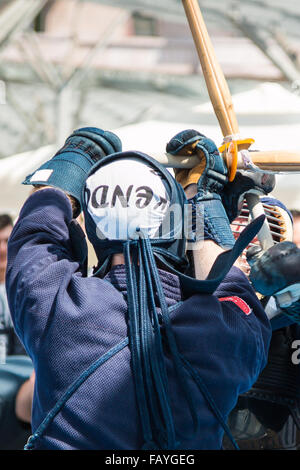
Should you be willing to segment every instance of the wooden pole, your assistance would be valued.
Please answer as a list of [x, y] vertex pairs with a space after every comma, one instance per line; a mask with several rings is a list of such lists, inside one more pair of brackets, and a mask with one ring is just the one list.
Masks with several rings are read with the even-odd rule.
[[[254, 164], [261, 170], [280, 172], [296, 172], [300, 173], [300, 152], [270, 151], [255, 151], [249, 152], [249, 156]], [[184, 169], [192, 168], [198, 164], [199, 160], [197, 156], [174, 156], [165, 152], [164, 154], [151, 154], [154, 158], [166, 167], [175, 168], [186, 168]], [[238, 165], [238, 169], [246, 169], [240, 154], [239, 153]]]
[[[191, 31], [202, 68], [208, 91], [215, 113], [220, 125], [224, 138], [232, 137], [232, 140], [238, 140], [239, 128], [232, 100], [231, 94], [222, 70], [219, 64], [212, 45], [199, 5], [198, 0], [182, 0]], [[258, 195], [246, 195], [246, 199], [250, 213], [252, 218], [256, 217], [259, 211], [263, 209]], [[265, 221], [264, 226], [257, 236], [264, 250], [274, 243], [269, 229], [268, 222]], [[195, 266], [198, 258], [202, 256], [194, 251], [193, 255], [194, 259]], [[197, 272], [195, 272], [197, 279], [201, 278], [202, 274], [198, 277]]]
[[221, 68], [218, 62], [197, 0], [182, 0], [193, 38], [202, 68], [208, 91], [216, 116], [218, 120], [224, 137], [239, 134], [239, 128], [235, 113], [230, 91]]

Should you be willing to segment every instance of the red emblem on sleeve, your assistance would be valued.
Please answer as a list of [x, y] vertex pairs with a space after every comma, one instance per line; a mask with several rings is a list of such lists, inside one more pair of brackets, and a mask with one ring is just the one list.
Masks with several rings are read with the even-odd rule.
[[252, 311], [252, 310], [246, 302], [242, 299], [237, 296], [231, 296], [227, 297], [219, 298], [219, 301], [229, 301], [234, 303], [247, 315], [249, 315]]

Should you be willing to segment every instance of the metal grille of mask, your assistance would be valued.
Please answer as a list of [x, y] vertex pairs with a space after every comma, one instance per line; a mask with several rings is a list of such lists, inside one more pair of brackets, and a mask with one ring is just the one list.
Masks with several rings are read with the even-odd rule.
[[[292, 241], [293, 237], [293, 228], [291, 220], [287, 212], [279, 206], [262, 203], [274, 244], [285, 241]], [[243, 229], [248, 225], [251, 220], [250, 212], [246, 200], [244, 200], [240, 215], [232, 222], [231, 226], [233, 234], [237, 238]], [[240, 258], [240, 264], [246, 274], [249, 274], [249, 266], [246, 259], [246, 255], [248, 248], [255, 245], [259, 245], [259, 241], [257, 237], [255, 238], [244, 251]]]

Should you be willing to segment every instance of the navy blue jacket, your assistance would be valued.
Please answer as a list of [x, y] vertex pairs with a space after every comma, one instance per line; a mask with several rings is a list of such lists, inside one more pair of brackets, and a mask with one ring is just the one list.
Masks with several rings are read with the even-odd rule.
[[[124, 266], [117, 266], [103, 279], [95, 277], [83, 277], [74, 256], [68, 228], [72, 218], [71, 206], [67, 197], [61, 191], [49, 188], [32, 194], [24, 205], [9, 241], [8, 252], [7, 289], [9, 304], [16, 331], [33, 362], [36, 373], [32, 420], [33, 433], [71, 384], [95, 361], [116, 345], [118, 352], [97, 368], [68, 400], [35, 445], [35, 449], [139, 449], [143, 445], [131, 370], [126, 317], [127, 307], [125, 299], [126, 287]], [[236, 404], [238, 395], [251, 387], [266, 364], [271, 331], [270, 324], [248, 280], [238, 268], [233, 267], [214, 295], [195, 295], [182, 302], [178, 277], [160, 270], [161, 279], [168, 304], [174, 332], [179, 350], [201, 376], [225, 419]], [[179, 441], [181, 449], [221, 449], [223, 429], [193, 380], [189, 379], [200, 420], [200, 428], [194, 434], [191, 416], [175, 377], [172, 365], [166, 355], [166, 366], [169, 379], [171, 400], [176, 428], [182, 431]]]

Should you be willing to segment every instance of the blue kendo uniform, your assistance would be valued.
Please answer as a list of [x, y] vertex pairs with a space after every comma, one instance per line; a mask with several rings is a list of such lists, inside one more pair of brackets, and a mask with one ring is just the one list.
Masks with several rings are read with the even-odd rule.
[[[25, 203], [10, 238], [8, 250], [7, 291], [10, 310], [16, 331], [33, 362], [36, 374], [31, 431], [35, 434], [51, 410], [56, 407], [55, 412], [35, 442], [34, 449], [141, 449], [143, 442], [134, 386], [128, 337], [126, 277], [124, 266], [120, 265], [112, 268], [103, 279], [96, 276], [85, 277], [73, 249], [69, 230], [72, 219], [71, 205], [67, 196], [59, 189], [47, 188], [31, 195]], [[239, 395], [248, 390], [256, 380], [266, 364], [271, 332], [270, 324], [256, 295], [244, 274], [237, 267], [233, 267], [213, 294], [198, 293], [185, 298], [182, 293], [178, 277], [174, 273], [158, 270], [166, 299], [172, 326], [180, 354], [187, 366], [185, 379], [190, 388], [198, 423], [196, 427], [181, 388], [178, 383], [172, 362], [166, 350], [165, 358], [175, 428], [181, 430], [177, 436], [179, 449], [220, 449], [224, 431], [216, 414], [216, 409], [225, 422]], [[69, 388], [86, 370], [90, 371], [75, 388]], [[210, 405], [199, 386], [200, 380], [211, 397]], [[63, 396], [68, 389], [69, 395]]]

